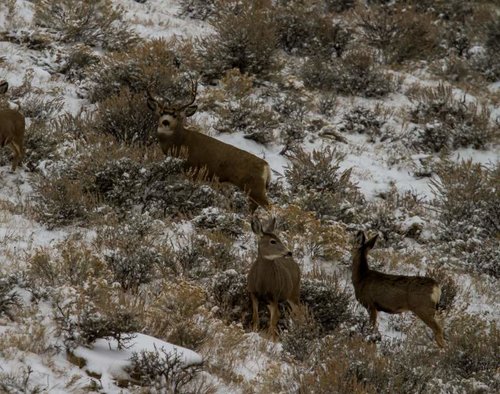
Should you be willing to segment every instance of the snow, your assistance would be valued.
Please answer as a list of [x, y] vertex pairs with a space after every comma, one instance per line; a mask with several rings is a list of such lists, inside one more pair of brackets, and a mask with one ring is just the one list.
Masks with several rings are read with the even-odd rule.
[[112, 379], [127, 379], [128, 375], [125, 370], [131, 367], [130, 359], [134, 353], [159, 351], [160, 358], [164, 357], [163, 351], [172, 356], [177, 355], [182, 363], [187, 366], [201, 364], [203, 360], [201, 356], [194, 351], [178, 346], [169, 343], [144, 334], [136, 333], [131, 333], [135, 337], [127, 344], [125, 349], [118, 349], [117, 343], [115, 339], [99, 339], [93, 344], [91, 348], [80, 346], [73, 351], [74, 355], [83, 358], [86, 362], [85, 369], [91, 373], [108, 376]]

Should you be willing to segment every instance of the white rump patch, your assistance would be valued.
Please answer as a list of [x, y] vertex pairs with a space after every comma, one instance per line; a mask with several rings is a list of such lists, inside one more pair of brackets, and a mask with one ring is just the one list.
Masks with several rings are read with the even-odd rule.
[[439, 302], [441, 295], [441, 290], [439, 286], [435, 285], [433, 288], [433, 290], [431, 296], [431, 300], [435, 303], [437, 304]]

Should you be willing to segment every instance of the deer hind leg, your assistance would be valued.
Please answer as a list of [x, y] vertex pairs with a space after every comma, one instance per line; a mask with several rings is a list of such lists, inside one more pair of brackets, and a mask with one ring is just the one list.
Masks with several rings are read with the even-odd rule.
[[371, 325], [376, 332], [377, 329], [377, 315], [378, 317], [377, 309], [373, 306], [371, 306], [367, 308], [369, 313]]
[[268, 307], [270, 314], [269, 333], [270, 337], [274, 340], [276, 340], [277, 336], [277, 325], [280, 315], [278, 305], [279, 304], [275, 301], [271, 301], [268, 305]]
[[251, 293], [250, 295], [251, 297], [253, 314], [252, 315], [252, 327], [253, 331], [258, 331], [260, 323], [259, 321], [259, 317], [258, 306], [259, 306], [257, 296], [256, 298], [255, 294]]
[[433, 331], [437, 345], [441, 348], [445, 348], [445, 342], [443, 334], [443, 329], [440, 323], [436, 319], [435, 313], [435, 309], [429, 308], [430, 309], [419, 310], [413, 312]]
[[22, 158], [22, 152], [21, 148], [16, 142], [12, 141], [10, 144], [11, 147], [14, 154], [13, 160], [12, 163], [12, 171], [15, 171], [17, 167], [20, 163]]

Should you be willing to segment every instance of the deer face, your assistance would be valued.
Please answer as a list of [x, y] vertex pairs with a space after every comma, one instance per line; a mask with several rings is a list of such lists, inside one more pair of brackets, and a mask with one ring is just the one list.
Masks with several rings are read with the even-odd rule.
[[157, 133], [169, 136], [174, 134], [175, 130], [182, 129], [182, 126], [186, 118], [191, 116], [197, 111], [197, 105], [192, 105], [181, 109], [173, 108], [169, 108], [162, 105], [154, 99], [150, 97], [148, 100], [148, 107], [158, 115], [159, 117]]
[[272, 260], [287, 256], [292, 256], [292, 252], [288, 250], [278, 237], [274, 232], [276, 222], [274, 218], [269, 222], [265, 228], [263, 228], [261, 223], [256, 217], [252, 221], [252, 230], [258, 237], [258, 247], [259, 253], [265, 260]]

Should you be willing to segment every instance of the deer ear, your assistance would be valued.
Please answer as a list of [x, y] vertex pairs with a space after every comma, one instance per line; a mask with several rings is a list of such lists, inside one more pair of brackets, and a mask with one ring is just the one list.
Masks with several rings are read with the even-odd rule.
[[276, 218], [274, 217], [272, 217], [268, 222], [265, 229], [265, 232], [269, 233], [273, 233], [275, 229], [276, 225]]
[[355, 240], [356, 246], [361, 247], [365, 244], [365, 235], [363, 231], [358, 231], [355, 237]]
[[193, 105], [188, 107], [184, 110], [184, 113], [187, 118], [188, 117], [192, 116], [197, 111], [198, 107], [197, 105]]
[[158, 114], [159, 114], [159, 107], [158, 102], [154, 99], [150, 97], [148, 97], [147, 101], [147, 105], [149, 109]]
[[366, 248], [369, 250], [373, 248], [377, 240], [379, 235], [378, 234], [378, 233], [370, 239], [365, 243]]
[[263, 233], [262, 229], [262, 225], [260, 221], [257, 217], [254, 217], [252, 220], [251, 224], [252, 230], [256, 235], [261, 236]]

